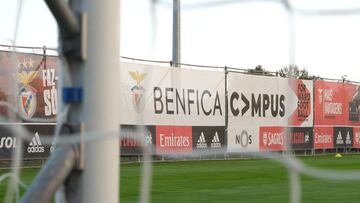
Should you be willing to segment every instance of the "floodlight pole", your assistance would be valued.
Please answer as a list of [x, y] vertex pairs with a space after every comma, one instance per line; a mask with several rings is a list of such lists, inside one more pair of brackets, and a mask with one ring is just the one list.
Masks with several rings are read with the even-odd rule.
[[180, 67], [181, 59], [181, 7], [180, 0], [173, 0], [173, 33], [172, 52], [172, 63], [174, 67]]

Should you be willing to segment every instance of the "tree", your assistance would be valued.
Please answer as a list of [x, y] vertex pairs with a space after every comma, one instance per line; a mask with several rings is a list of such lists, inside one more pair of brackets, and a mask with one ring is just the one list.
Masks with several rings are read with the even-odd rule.
[[300, 69], [297, 65], [293, 64], [290, 64], [282, 68], [278, 71], [278, 74], [282, 77], [287, 77], [291, 78], [304, 79], [311, 80], [317, 78], [316, 76], [310, 76], [308, 72], [305, 68]]
[[259, 75], [263, 75], [272, 76], [272, 74], [268, 71], [265, 70], [262, 66], [263, 65], [258, 65], [253, 69], [248, 69], [248, 71], [247, 72], [251, 74]]

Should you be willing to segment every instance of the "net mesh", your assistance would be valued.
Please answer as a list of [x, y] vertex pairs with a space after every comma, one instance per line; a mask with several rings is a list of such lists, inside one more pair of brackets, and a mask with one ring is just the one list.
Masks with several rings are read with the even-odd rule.
[[[60, 127], [66, 120], [69, 109], [68, 105], [57, 111], [56, 117], [49, 118], [35, 117], [29, 118], [19, 111], [16, 95], [19, 88], [17, 80], [13, 80], [5, 89], [5, 92], [13, 97], [5, 101], [0, 101], [1, 107], [6, 109], [6, 115], [0, 116], [0, 122], [5, 131], [9, 131], [16, 136], [17, 146], [12, 154], [10, 170], [0, 175], [0, 185], [8, 179], [7, 189], [4, 199], [5, 202], [20, 202], [20, 191], [26, 190], [30, 186], [21, 179], [21, 173], [24, 169], [23, 142], [28, 142], [39, 145], [44, 145], [53, 146], [57, 144], [65, 144], [78, 143], [82, 140], [80, 134], [72, 134], [69, 136], [64, 135], [60, 136]], [[281, 164], [288, 170], [290, 190], [289, 191], [290, 202], [294, 203], [301, 202], [302, 196], [302, 183], [301, 175], [328, 180], [349, 181], [360, 180], [360, 170], [348, 171], [341, 171], [326, 169], [320, 169], [306, 164], [296, 157], [293, 152], [290, 150], [287, 152], [270, 152], [240, 153], [237, 155], [231, 154], [237, 158], [254, 156], [273, 160]], [[133, 136], [125, 131], [119, 133], [117, 132], [93, 132], [86, 135], [86, 141], [92, 141], [121, 138], [122, 139], [134, 139], [141, 144], [143, 148], [141, 161], [142, 165], [139, 202], [149, 202], [151, 199], [152, 172], [153, 158], [158, 158], [153, 154], [156, 150], [141, 137]], [[289, 22], [289, 60], [290, 64], [295, 64], [296, 60], [295, 45], [295, 40], [296, 26], [295, 17], [301, 15], [317, 15], [322, 16], [345, 15], [358, 15], [360, 12], [357, 8], [353, 9], [342, 9], [310, 10], [294, 7], [292, 2], [284, 0], [282, 1], [257, 1], [257, 3], [266, 3], [270, 2], [282, 5], [288, 14]], [[48, 55], [40, 53], [45, 50], [50, 50], [56, 52], [56, 49], [52, 49], [41, 47], [19, 47], [17, 43], [17, 35], [22, 9], [23, 1], [20, 0], [18, 5], [17, 17], [13, 40], [11, 45], [7, 46], [2, 46], [2, 50], [7, 53], [8, 66], [12, 67], [16, 67], [20, 64], [33, 63], [28, 61], [20, 62], [18, 56], [22, 51], [35, 53], [42, 59], [34, 62], [31, 68], [35, 71], [46, 69], [46, 61], [44, 61]], [[226, 153], [220, 154], [210, 150], [204, 150], [200, 152], [194, 152], [185, 156], [177, 154], [169, 154], [165, 157], [169, 160], [197, 159], [202, 157], [228, 159], [232, 156]], [[230, 4], [247, 2], [249, 1], [233, 1], [207, 1], [185, 5], [183, 9], [205, 9]], [[40, 142], [26, 126], [35, 124], [46, 124], [54, 126], [51, 136], [42, 136]], [[159, 1], [155, 0], [151, 2], [151, 13], [153, 34], [155, 37], [156, 29], [156, 6], [172, 6], [168, 1]], [[142, 60], [123, 56], [122, 61], [133, 62], [147, 64], [154, 64], [162, 66], [169, 61], [162, 61]], [[223, 67], [219, 66], [212, 66], [188, 64], [180, 64], [185, 68], [224, 71]], [[18, 69], [11, 69], [7, 70], [1, 70], [5, 78], [12, 78], [20, 73]], [[136, 127], [135, 134], [139, 134], [143, 135], [147, 133], [147, 128], [141, 127]], [[140, 113], [137, 119], [137, 124], [143, 124], [143, 117]], [[151, 74], [149, 68], [144, 74]], [[30, 80], [32, 76], [26, 75], [27, 79]], [[290, 143], [287, 143], [288, 149], [291, 149]], [[233, 69], [244, 72], [244, 69]], [[147, 87], [146, 81], [143, 86]], [[23, 81], [22, 84], [29, 84], [27, 83]], [[23, 121], [25, 125], [20, 125]], [[2, 62], [5, 61], [3, 57]]]

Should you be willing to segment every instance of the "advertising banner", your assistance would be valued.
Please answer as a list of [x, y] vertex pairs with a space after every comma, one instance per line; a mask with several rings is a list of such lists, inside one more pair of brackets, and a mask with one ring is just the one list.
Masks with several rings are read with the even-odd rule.
[[229, 128], [228, 135], [229, 133], [228, 142], [228, 152], [245, 152], [268, 151], [276, 151], [287, 150], [286, 143], [287, 141], [291, 141], [290, 142], [291, 149], [299, 150], [304, 149], [312, 149], [314, 145], [313, 127], [292, 127], [270, 126], [265, 127], [255, 128], [247, 128], [248, 130], [243, 130], [236, 132], [235, 130], [240, 128]]
[[182, 154], [191, 153], [192, 151], [192, 127], [190, 126], [156, 126], [156, 153], [159, 154]]
[[353, 128], [351, 127], [334, 127], [333, 130], [334, 130], [333, 134], [334, 146], [336, 148], [352, 148], [353, 132]]
[[292, 127], [287, 129], [287, 137], [290, 138], [291, 148], [292, 149], [312, 149], [314, 144], [313, 143], [314, 139], [313, 134], [313, 128], [311, 127]]
[[314, 127], [314, 149], [330, 149], [334, 147], [333, 131], [333, 127]]
[[[311, 138], [312, 134], [309, 130], [313, 125], [313, 83], [309, 80], [302, 80], [264, 76], [258, 76], [235, 73], [228, 73], [228, 124], [229, 128], [228, 135], [228, 150], [232, 152], [275, 150], [285, 150], [285, 145], [284, 140], [286, 135], [289, 136], [302, 134], [304, 137], [307, 131]], [[312, 144], [310, 141], [306, 143], [293, 143], [292, 146], [296, 148], [307, 147]], [[295, 127], [293, 134], [286, 134], [289, 127]], [[305, 127], [301, 131], [300, 127]]]
[[283, 127], [260, 127], [260, 150], [263, 151], [282, 151], [287, 149], [286, 144], [287, 140], [286, 139], [286, 129]]
[[274, 126], [275, 124], [279, 126], [285, 126], [289, 125], [294, 126], [310, 127], [313, 125], [312, 104], [312, 92], [313, 88], [312, 81], [308, 80], [298, 80], [285, 78], [248, 75], [236, 73], [228, 73], [229, 115], [229, 125], [233, 126], [241, 123], [246, 126], [252, 126], [256, 125], [263, 126]]
[[193, 151], [196, 152], [225, 152], [226, 148], [225, 141], [225, 127], [223, 126], [196, 126], [192, 127], [192, 137]]
[[[58, 96], [57, 83], [58, 79], [58, 57], [29, 54], [12, 52], [0, 51], [0, 101], [5, 101], [16, 107], [20, 116], [25, 121], [31, 120], [31, 118], [54, 118], [58, 112], [58, 106], [57, 102]], [[6, 117], [8, 113], [6, 107], [0, 105], [0, 114]]]
[[313, 127], [281, 127], [275, 126], [277, 127], [260, 127], [260, 151], [278, 151], [289, 150], [289, 147], [294, 150], [313, 149]]
[[360, 128], [358, 127], [354, 127], [353, 130], [353, 147], [356, 148], [360, 148]]
[[122, 155], [139, 155], [143, 154], [143, 144], [150, 145], [153, 147], [152, 153], [160, 155], [163, 154], [188, 154], [194, 152], [217, 153], [226, 152], [225, 133], [225, 126], [151, 126], [129, 125], [121, 125], [121, 136], [120, 143]]
[[326, 125], [356, 126], [360, 126], [359, 114], [360, 96], [360, 92], [359, 86], [356, 85], [339, 82], [315, 81], [315, 91], [314, 118], [314, 122], [315, 126]]
[[[139, 155], [143, 153], [143, 144], [150, 145], [151, 147], [155, 147], [156, 145], [156, 137], [155, 126], [151, 126], [129, 125], [121, 125], [120, 128], [120, 134], [121, 134], [120, 138], [121, 154], [124, 155]], [[153, 153], [155, 153], [155, 151], [153, 148]]]
[[258, 152], [259, 150], [259, 128], [255, 127], [242, 126], [232, 127], [229, 126], [228, 131], [228, 152]]
[[121, 112], [121, 124], [136, 125], [136, 124], [151, 125], [182, 126], [225, 126], [225, 76], [224, 72], [209, 71], [182, 69], [178, 69], [174, 68], [121, 62], [121, 82], [120, 86], [121, 102], [120, 106]]
[[[45, 136], [50, 137], [52, 136], [54, 131], [55, 125], [41, 125], [35, 124], [37, 125], [25, 125], [26, 130], [32, 135], [31, 140], [23, 140], [22, 145], [22, 152], [23, 158], [31, 159], [46, 158], [49, 156], [51, 151], [53, 150], [52, 145], [47, 144], [42, 142], [42, 138]], [[12, 154], [19, 146], [20, 138], [14, 136], [8, 128], [4, 124], [0, 126], [0, 159], [12, 159]], [[17, 124], [11, 124], [11, 126], [22, 125], [21, 123]]]

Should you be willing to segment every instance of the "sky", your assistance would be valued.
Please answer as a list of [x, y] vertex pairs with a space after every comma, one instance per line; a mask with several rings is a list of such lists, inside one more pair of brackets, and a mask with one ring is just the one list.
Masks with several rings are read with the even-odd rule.
[[[279, 1], [214, 0], [181, 0], [182, 5], [181, 20], [181, 61], [185, 63], [243, 68], [253, 68], [257, 65], [261, 65], [267, 70], [276, 71], [292, 62], [302, 68], [306, 68], [310, 74], [328, 78], [340, 79], [345, 74], [349, 80], [360, 81], [360, 12], [352, 14], [324, 16], [319, 16], [296, 14], [290, 15]], [[120, 49], [121, 55], [136, 58], [171, 61], [172, 53], [172, 0], [157, 0], [155, 5], [149, 0], [121, 0], [121, 6]], [[23, 46], [38, 46], [57, 47], [57, 29], [56, 22], [47, 8], [43, 0], [23, 0], [17, 32], [16, 44]], [[350, 0], [290, 0], [291, 5], [297, 10], [306, 11], [325, 11], [334, 10], [349, 11], [360, 8], [360, 1]], [[0, 0], [0, 22], [1, 26], [0, 39], [0, 44], [9, 44], [14, 41], [16, 27], [15, 27], [19, 1]]]

